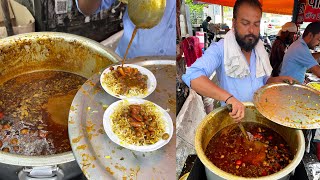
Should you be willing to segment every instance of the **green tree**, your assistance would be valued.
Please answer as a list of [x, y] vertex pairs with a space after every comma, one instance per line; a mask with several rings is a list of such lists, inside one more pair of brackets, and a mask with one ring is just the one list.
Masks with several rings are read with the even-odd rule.
[[207, 5], [208, 4], [195, 4], [194, 5], [193, 0], [185, 0], [185, 4], [189, 6], [190, 10], [190, 19], [192, 24], [196, 24], [197, 23], [197, 19], [202, 19], [203, 13], [203, 7]]
[[185, 0], [185, 2], [190, 8], [190, 10], [191, 12], [202, 13], [204, 5], [205, 6], [207, 5], [205, 4], [193, 4], [193, 0]]

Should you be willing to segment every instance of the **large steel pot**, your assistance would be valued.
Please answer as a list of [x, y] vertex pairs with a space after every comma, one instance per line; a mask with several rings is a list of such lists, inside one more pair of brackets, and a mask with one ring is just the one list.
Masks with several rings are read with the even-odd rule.
[[[103, 46], [96, 42], [86, 38], [74, 35], [64, 33], [44, 32], [36, 33], [23, 34], [6, 38], [0, 40], [0, 84], [18, 75], [34, 71], [49, 70], [57, 70], [69, 72], [88, 78], [99, 71], [103, 68], [120, 60], [119, 56], [109, 50], [106, 50]], [[49, 174], [49, 176], [54, 176], [48, 179], [68, 179], [79, 175], [81, 171], [73, 155], [72, 151], [60, 154], [45, 156], [25, 156], [6, 153], [0, 151], [0, 170], [1, 178], [6, 180], [17, 179], [30, 179], [28, 172], [33, 171], [32, 174]], [[29, 169], [24, 167], [38, 167]], [[53, 172], [51, 175], [47, 172]], [[39, 179], [45, 179], [43, 177]]]
[[272, 122], [261, 115], [256, 109], [252, 103], [245, 103], [246, 109], [245, 115], [244, 122], [255, 122], [263, 124], [272, 129], [281, 135], [286, 141], [289, 145], [295, 156], [291, 163], [286, 167], [280, 171], [271, 175], [258, 178], [246, 178], [233, 175], [222, 170], [215, 166], [205, 155], [205, 150], [211, 138], [219, 131], [225, 127], [229, 125], [234, 123], [234, 120], [228, 115], [228, 111], [226, 107], [222, 107], [215, 110], [206, 116], [197, 129], [195, 139], [195, 146], [197, 154], [201, 161], [205, 166], [206, 175], [208, 180], [235, 179], [239, 180], [252, 179], [262, 180], [279, 179], [289, 179], [291, 173], [296, 167], [300, 162], [303, 156], [305, 148], [305, 144], [304, 137], [302, 131], [282, 126]]

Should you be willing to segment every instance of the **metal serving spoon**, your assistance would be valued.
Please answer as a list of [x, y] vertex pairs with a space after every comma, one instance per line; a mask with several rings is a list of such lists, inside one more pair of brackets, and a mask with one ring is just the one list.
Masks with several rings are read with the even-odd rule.
[[161, 20], [163, 16], [166, 6], [166, 0], [128, 0], [128, 14], [131, 20], [136, 26], [136, 28], [148, 29], [152, 28], [158, 24]]

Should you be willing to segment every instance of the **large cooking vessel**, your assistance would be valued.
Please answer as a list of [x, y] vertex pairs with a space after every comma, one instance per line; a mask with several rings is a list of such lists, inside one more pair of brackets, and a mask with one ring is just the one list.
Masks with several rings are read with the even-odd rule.
[[289, 175], [296, 167], [300, 162], [303, 156], [305, 148], [305, 144], [304, 137], [302, 131], [282, 126], [275, 123], [267, 119], [260, 114], [256, 109], [252, 103], [245, 103], [246, 109], [245, 115], [244, 122], [255, 122], [263, 124], [280, 134], [285, 140], [288, 144], [293, 152], [292, 152], [295, 156], [291, 163], [286, 167], [280, 171], [271, 175], [258, 178], [247, 178], [236, 176], [221, 170], [212, 163], [205, 155], [205, 150], [211, 138], [219, 131], [225, 127], [235, 122], [229, 115], [226, 107], [222, 107], [215, 110], [206, 116], [197, 129], [195, 139], [195, 146], [197, 154], [201, 161], [205, 166], [206, 175], [208, 180], [235, 179], [239, 180], [250, 179], [264, 180], [275, 179], [289, 179]]
[[[74, 35], [63, 33], [45, 32], [35, 33], [23, 34], [2, 39], [0, 39], [0, 84], [18, 75], [35, 71], [48, 70], [56, 70], [70, 72], [88, 78], [103, 68], [109, 65], [119, 61], [119, 57], [111, 51], [105, 49], [103, 46], [96, 42], [86, 38]], [[0, 169], [1, 179], [11, 180], [15, 179], [19, 176], [20, 179], [29, 179], [29, 172], [32, 171], [32, 174], [49, 174], [46, 176], [54, 176], [50, 179], [68, 179], [79, 175], [81, 171], [77, 164], [71, 151], [65, 153], [47, 156], [25, 156], [6, 153], [0, 151]], [[25, 168], [27, 167], [38, 167], [36, 168]], [[39, 178], [44, 180], [44, 177]]]

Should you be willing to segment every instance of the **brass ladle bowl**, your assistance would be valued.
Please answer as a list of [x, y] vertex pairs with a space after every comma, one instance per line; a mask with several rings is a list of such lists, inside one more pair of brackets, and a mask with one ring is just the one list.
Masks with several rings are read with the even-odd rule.
[[128, 14], [131, 20], [136, 26], [136, 28], [148, 29], [152, 28], [158, 24], [161, 20], [163, 16], [165, 10], [166, 4], [166, 0], [128, 0]]

